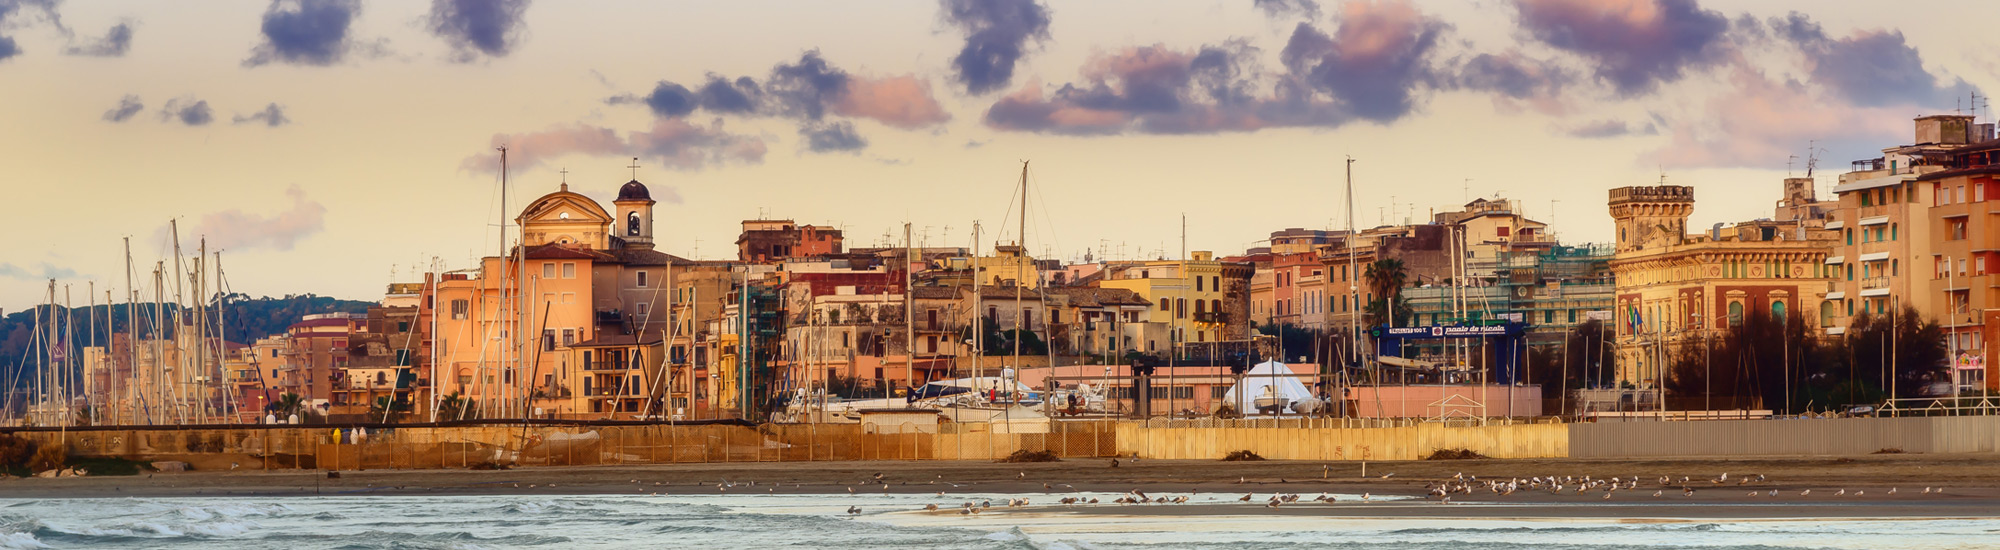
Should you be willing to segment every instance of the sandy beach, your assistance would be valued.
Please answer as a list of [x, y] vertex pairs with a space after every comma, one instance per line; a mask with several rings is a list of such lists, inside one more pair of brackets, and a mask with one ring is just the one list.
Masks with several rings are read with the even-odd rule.
[[[1017, 494], [1032, 497], [1038, 506], [1013, 513], [1084, 514], [1100, 510], [1126, 514], [1171, 515], [1255, 514], [1378, 517], [1582, 518], [1962, 518], [2000, 516], [2000, 463], [1988, 455], [1881, 455], [1845, 458], [1683, 459], [1663, 460], [1485, 460], [1370, 462], [1363, 478], [1361, 463], [1179, 461], [1075, 459], [1052, 463], [915, 462], [732, 463], [520, 468], [502, 471], [432, 470], [341, 471], [336, 479], [321, 471], [202, 471], [117, 477], [0, 480], [0, 498], [54, 498], [204, 496], [523, 495], [632, 494], [648, 495], [783, 494]], [[1486, 478], [1547, 476], [1640, 477], [1640, 488], [1604, 495], [1523, 491], [1505, 497], [1482, 491], [1453, 496], [1451, 505], [1421, 498], [1397, 502], [1344, 500], [1333, 504], [1309, 501], [1321, 493], [1424, 497], [1426, 484], [1461, 474]], [[1123, 493], [1136, 490], [1155, 495], [1193, 495], [1190, 505], [1053, 507], [1063, 493]], [[1305, 502], [1270, 509], [1261, 505], [1272, 494], [1300, 494]], [[1686, 475], [1695, 495], [1683, 496], [1679, 479]], [[1673, 478], [1670, 488], [1657, 483], [1661, 475]], [[1236, 501], [1244, 494], [1254, 495], [1250, 505]], [[1766, 481], [1738, 484], [1762, 474]], [[1711, 482], [1729, 472], [1728, 483]]]

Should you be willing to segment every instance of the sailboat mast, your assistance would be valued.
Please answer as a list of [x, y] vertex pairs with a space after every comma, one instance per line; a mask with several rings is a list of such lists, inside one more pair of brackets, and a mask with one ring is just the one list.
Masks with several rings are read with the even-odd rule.
[[907, 391], [913, 387], [914, 373], [916, 366], [916, 353], [914, 323], [915, 308], [913, 287], [915, 266], [920, 256], [913, 245], [911, 238], [911, 224], [906, 221], [905, 228], [906, 251], [905, 266], [906, 277], [904, 285], [906, 329], [906, 366], [905, 387]]
[[[1361, 275], [1354, 246], [1357, 236], [1354, 221], [1354, 200], [1352, 180], [1352, 165], [1356, 160], [1349, 156], [1346, 160], [1346, 216], [1347, 234], [1343, 240], [1345, 245], [1349, 265], [1347, 279], [1350, 284], [1350, 304], [1355, 317], [1350, 321], [1349, 366], [1361, 359], [1359, 328], [1364, 310], [1360, 301], [1359, 282]], [[1369, 379], [1371, 384], [1380, 385], [1372, 364]], [[1347, 365], [1343, 365], [1341, 373], [1346, 374]]]
[[[508, 289], [507, 285], [510, 279], [510, 271], [507, 264], [510, 258], [506, 248], [507, 226], [507, 182], [508, 176], [507, 147], [497, 147], [500, 154], [500, 181], [499, 185], [500, 201], [500, 225], [496, 243], [501, 279], [498, 289], [498, 302], [496, 313], [510, 316], [505, 318], [496, 318], [492, 321], [500, 325], [499, 332], [505, 336], [497, 343], [499, 355], [494, 364], [495, 377], [491, 378], [492, 382], [482, 381], [484, 388], [482, 402], [498, 404], [505, 401], [496, 401], [499, 388], [499, 381], [504, 379], [504, 375], [508, 349], [507, 338], [514, 336], [508, 329], [510, 325], [504, 320], [512, 317], [507, 313]], [[496, 411], [500, 416], [505, 417], [504, 411]]]
[[[138, 371], [137, 365], [138, 361], [137, 317], [134, 303], [138, 295], [138, 291], [133, 285], [133, 267], [130, 250], [130, 237], [124, 237], [125, 258], [126, 302], [128, 346], [129, 357], [126, 367], [127, 372], [131, 379], [126, 386], [127, 392], [133, 392], [136, 396]], [[136, 424], [136, 416], [139, 410], [137, 405], [133, 402], [131, 421]], [[125, 401], [118, 400], [117, 392], [114, 385], [113, 398], [114, 406]], [[117, 374], [114, 368], [113, 377]], [[114, 418], [114, 424], [119, 423]]]
[[973, 280], [973, 312], [974, 328], [971, 340], [974, 346], [973, 369], [974, 389], [977, 390], [978, 379], [983, 373], [983, 348], [986, 318], [979, 309], [983, 304], [981, 275], [978, 268], [978, 248], [980, 247], [981, 225], [976, 221], [973, 228], [973, 245], [971, 257], [971, 272]]
[[[1017, 247], [1020, 258], [1019, 269], [1015, 274], [1017, 279], [1014, 284], [1016, 291], [1016, 331], [1013, 338], [1013, 352], [1012, 365], [1018, 375], [1020, 365], [1021, 343], [1025, 326], [1022, 299], [1023, 288], [1027, 279], [1025, 270], [1032, 268], [1032, 260], [1027, 251], [1025, 244], [1025, 221], [1027, 214], [1027, 187], [1028, 161], [1023, 161], [1020, 183], [1021, 189], [1021, 205], [1018, 223]], [[1003, 370], [1002, 382], [1007, 379]], [[1014, 388], [1008, 386], [1009, 392]]]

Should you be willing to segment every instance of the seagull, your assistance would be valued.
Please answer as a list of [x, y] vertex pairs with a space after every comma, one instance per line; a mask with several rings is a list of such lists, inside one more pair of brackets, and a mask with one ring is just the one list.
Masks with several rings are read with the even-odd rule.
[[1247, 502], [1251, 500], [1253, 495], [1248, 493], [1238, 500], [1241, 502]]
[[1845, 489], [1841, 489], [1834, 495], [1837, 496], [1844, 496], [1846, 495], [1846, 491]]
[[1391, 472], [1380, 476], [1381, 479], [1387, 479], [1395, 475], [1395, 473]]
[[1897, 490], [1897, 488], [1893, 487], [1891, 489], [1887, 491], [1887, 494], [1892, 495], [1896, 494]]
[[1810, 495], [1811, 489], [1806, 489], [1801, 492], [1800, 495], [1801, 497]]
[[1659, 497], [1663, 496], [1663, 490], [1656, 490], [1656, 492], [1652, 495], [1655, 497]]
[[939, 508], [937, 504], [931, 503], [926, 506], [925, 510], [929, 512], [936, 512]]
[[1776, 489], [1771, 489], [1768, 494], [1768, 496], [1773, 497], [1774, 497], [1778, 496], [1778, 492], [1780, 492]]
[[861, 509], [857, 506], [851, 506], [847, 510], [847, 514], [852, 515], [857, 515], [861, 513]]
[[1603, 495], [1602, 499], [1607, 500], [1611, 499], [1612, 495], [1612, 493], [1607, 491]]

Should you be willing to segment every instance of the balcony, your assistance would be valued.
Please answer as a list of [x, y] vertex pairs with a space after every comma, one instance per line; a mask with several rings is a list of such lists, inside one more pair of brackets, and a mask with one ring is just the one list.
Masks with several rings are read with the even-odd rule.
[[1860, 279], [1861, 288], [1866, 289], [1870, 289], [1887, 288], [1890, 283], [1890, 277], [1884, 276], [1878, 276], [1874, 277], [1869, 277]]
[[585, 365], [585, 370], [590, 371], [615, 371], [634, 370], [640, 368], [625, 361], [601, 361], [594, 361]]

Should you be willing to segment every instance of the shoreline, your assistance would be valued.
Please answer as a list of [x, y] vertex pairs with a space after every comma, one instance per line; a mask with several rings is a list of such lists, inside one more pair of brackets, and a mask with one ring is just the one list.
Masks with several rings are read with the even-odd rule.
[[[590, 495], [671, 496], [812, 495], [869, 506], [907, 506], [913, 521], [923, 522], [922, 502], [956, 505], [969, 495], [1013, 495], [1031, 498], [1030, 508], [990, 508], [988, 518], [1053, 522], [1112, 515], [1152, 518], [1229, 516], [1418, 519], [1649, 521], [1864, 519], [2000, 519], [2000, 470], [1993, 455], [1975, 455], [1900, 455], [1836, 458], [1604, 460], [1485, 460], [1370, 462], [1370, 477], [1359, 477], [1360, 463], [1127, 460], [1112, 468], [1108, 459], [1071, 459], [1060, 462], [1015, 464], [973, 461], [762, 463], [698, 463], [655, 465], [532, 467], [500, 471], [440, 470], [341, 471], [336, 479], [319, 470], [194, 472], [70, 478], [16, 478], [0, 481], [0, 499], [240, 497], [586, 496]], [[1640, 489], [1605, 493], [1523, 491], [1504, 497], [1483, 491], [1455, 495], [1449, 505], [1425, 497], [1425, 485], [1458, 474], [1488, 478], [1547, 476], [1640, 477]], [[1111, 499], [1134, 490], [1155, 495], [1190, 495], [1193, 503], [1117, 505]], [[1056, 501], [1071, 493], [1096, 493], [1101, 504], [1065, 507]], [[1272, 494], [1299, 494], [1301, 501], [1272, 508], [1262, 505]], [[1688, 476], [1696, 494], [1682, 497], [1678, 477]], [[1363, 494], [1407, 500], [1361, 502], [1351, 496]], [[1321, 492], [1340, 495], [1334, 504], [1311, 501]], [[1737, 485], [1735, 480], [1761, 473], [1768, 481]], [[1732, 472], [1731, 484], [1712, 483], [1722, 472]], [[1658, 477], [1671, 475], [1672, 487], [1659, 486]], [[1251, 494], [1249, 505], [1237, 500]]]

